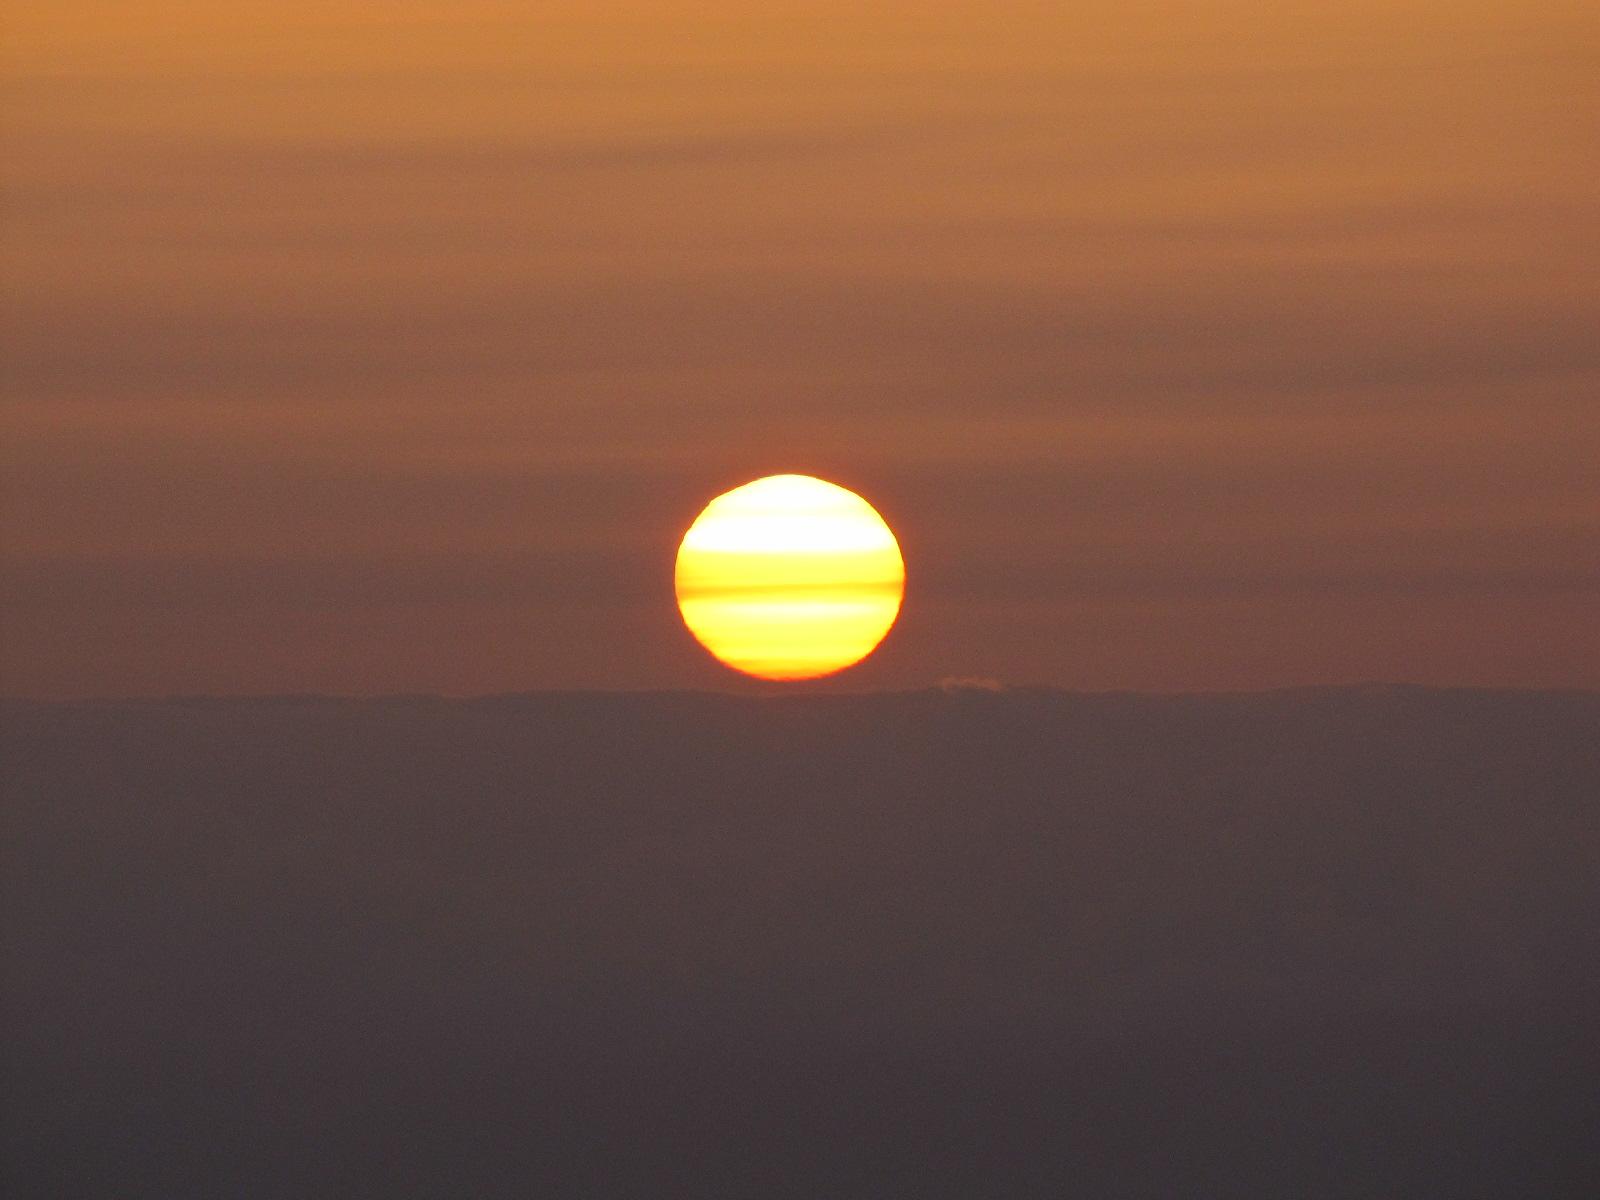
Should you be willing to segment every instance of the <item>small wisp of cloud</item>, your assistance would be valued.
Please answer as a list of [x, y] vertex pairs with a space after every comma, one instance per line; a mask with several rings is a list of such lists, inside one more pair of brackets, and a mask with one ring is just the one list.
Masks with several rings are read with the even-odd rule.
[[997, 679], [984, 677], [948, 676], [938, 680], [937, 687], [947, 694], [953, 694], [967, 692], [978, 692], [997, 693], [1005, 690], [1005, 684]]

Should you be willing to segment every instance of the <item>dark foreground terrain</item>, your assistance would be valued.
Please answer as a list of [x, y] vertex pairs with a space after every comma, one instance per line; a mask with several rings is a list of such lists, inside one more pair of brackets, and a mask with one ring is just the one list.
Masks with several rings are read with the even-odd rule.
[[469, 701], [281, 699], [7, 705], [4, 711], [3, 1171], [9, 1197], [614, 1197], [977, 1198], [1038, 1197], [1595, 1197], [1600, 1182], [1600, 695], [1363, 688], [1181, 698], [1015, 691], [748, 699], [690, 694], [527, 695]]

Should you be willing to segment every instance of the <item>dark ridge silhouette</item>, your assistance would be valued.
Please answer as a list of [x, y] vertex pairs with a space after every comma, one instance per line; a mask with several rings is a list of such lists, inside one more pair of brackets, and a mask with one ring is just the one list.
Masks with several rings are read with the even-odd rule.
[[4, 1191], [11, 1197], [1108, 1197], [1590, 1197], [1600, 1194], [1600, 695], [1380, 687], [1165, 696], [958, 687], [918, 693], [747, 698], [695, 693], [109, 701], [4, 705]]

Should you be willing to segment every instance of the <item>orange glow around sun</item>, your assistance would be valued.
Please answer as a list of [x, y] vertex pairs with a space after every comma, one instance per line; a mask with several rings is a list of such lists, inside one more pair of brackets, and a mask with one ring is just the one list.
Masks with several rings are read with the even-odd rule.
[[904, 565], [894, 533], [871, 505], [849, 490], [810, 476], [787, 474], [762, 478], [716, 497], [701, 512], [683, 538], [676, 561], [675, 590], [683, 620], [698, 641], [722, 663], [747, 674], [771, 680], [799, 680], [830, 674], [862, 660], [881, 642], [897, 618], [904, 591]]

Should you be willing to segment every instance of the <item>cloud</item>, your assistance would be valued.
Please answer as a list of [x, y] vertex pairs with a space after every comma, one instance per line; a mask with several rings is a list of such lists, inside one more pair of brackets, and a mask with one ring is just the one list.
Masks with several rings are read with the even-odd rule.
[[1005, 690], [1005, 685], [997, 679], [984, 677], [966, 677], [948, 676], [939, 680], [937, 687], [947, 694], [976, 691], [993, 693]]

